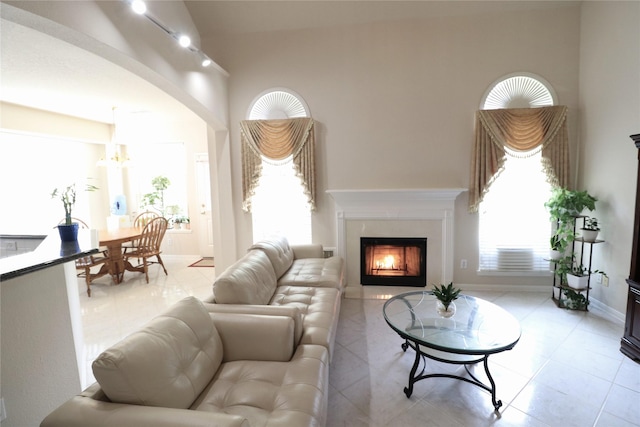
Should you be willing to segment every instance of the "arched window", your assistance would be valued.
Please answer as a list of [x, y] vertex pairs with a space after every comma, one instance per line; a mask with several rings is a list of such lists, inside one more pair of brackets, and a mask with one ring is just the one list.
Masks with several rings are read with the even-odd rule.
[[[498, 160], [502, 163], [481, 193], [481, 200], [477, 206], [479, 217], [479, 271], [488, 273], [547, 274], [549, 270], [548, 255], [551, 229], [548, 213], [543, 204], [550, 196], [552, 186], [548, 178], [554, 174], [549, 172], [550, 166], [542, 160], [543, 144], [527, 150], [516, 150], [504, 145], [504, 157]], [[550, 85], [544, 81], [541, 77], [529, 74], [520, 73], [503, 77], [489, 87], [482, 100], [481, 110], [508, 109], [526, 109], [551, 106], [555, 105], [555, 95]]]
[[[272, 235], [283, 235], [293, 244], [300, 244], [311, 243], [312, 238], [311, 229], [311, 205], [309, 204], [308, 187], [305, 187], [294, 165], [293, 154], [277, 161], [261, 154], [261, 171], [258, 183], [251, 196], [246, 208], [252, 212], [253, 238], [254, 242]], [[252, 103], [247, 114], [248, 120], [277, 120], [310, 117], [309, 110], [303, 99], [293, 91], [281, 88], [266, 91], [259, 95]]]

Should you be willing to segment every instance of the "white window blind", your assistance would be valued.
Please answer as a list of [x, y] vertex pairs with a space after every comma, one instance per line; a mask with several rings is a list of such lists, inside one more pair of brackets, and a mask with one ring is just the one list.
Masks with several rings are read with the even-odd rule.
[[544, 205], [551, 193], [551, 187], [546, 181], [541, 162], [541, 155], [538, 153], [530, 157], [518, 158], [508, 155], [503, 172], [495, 180], [480, 205], [479, 214], [479, 235], [480, 271], [515, 272], [549, 272], [548, 256], [551, 227], [549, 216]]

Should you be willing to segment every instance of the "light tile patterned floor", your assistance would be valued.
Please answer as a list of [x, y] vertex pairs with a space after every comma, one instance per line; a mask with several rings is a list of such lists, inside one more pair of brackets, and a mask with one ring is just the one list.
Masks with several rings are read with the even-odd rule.
[[[400, 347], [402, 340], [385, 323], [382, 312], [385, 295], [403, 290], [398, 288], [367, 287], [363, 292], [348, 292], [342, 303], [339, 327], [330, 375], [328, 427], [393, 426], [465, 426], [578, 426], [617, 427], [640, 426], [640, 365], [620, 354], [619, 345], [624, 326], [611, 321], [595, 312], [575, 312], [557, 309], [546, 293], [516, 292], [469, 292], [474, 296], [494, 302], [509, 311], [520, 320], [523, 332], [521, 340], [512, 351], [489, 357], [491, 371], [497, 383], [497, 397], [504, 402], [499, 416], [494, 413], [489, 393], [467, 383], [446, 378], [428, 379], [416, 383], [412, 397], [407, 399], [403, 392], [415, 356], [410, 348], [405, 354]], [[142, 274], [127, 273], [124, 283], [114, 286], [108, 278], [100, 278], [92, 287], [92, 297], [88, 299], [83, 279], [78, 281], [85, 337], [85, 386], [93, 381], [90, 363], [103, 350], [138, 328], [172, 304], [189, 295], [203, 298], [210, 295], [216, 268], [188, 267], [197, 257], [166, 256], [167, 277], [157, 265], [150, 268], [151, 284], [146, 284]], [[439, 371], [464, 368], [429, 361], [429, 367]]]

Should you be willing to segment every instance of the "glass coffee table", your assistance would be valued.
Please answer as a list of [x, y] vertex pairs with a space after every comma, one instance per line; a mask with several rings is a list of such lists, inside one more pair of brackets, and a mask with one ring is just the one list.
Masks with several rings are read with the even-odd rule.
[[[417, 353], [409, 377], [408, 387], [403, 390], [408, 398], [412, 395], [414, 383], [423, 379], [438, 377], [454, 378], [476, 385], [490, 392], [493, 405], [496, 411], [502, 406], [502, 402], [496, 399], [496, 387], [489, 370], [488, 359], [490, 355], [512, 349], [519, 340], [521, 333], [519, 321], [506, 311], [496, 305], [478, 298], [462, 295], [455, 301], [456, 311], [452, 317], [446, 318], [439, 316], [436, 306], [437, 300], [431, 291], [416, 291], [401, 294], [391, 298], [384, 304], [383, 311], [384, 317], [389, 326], [405, 340], [401, 347], [405, 352], [410, 346]], [[425, 373], [426, 365], [425, 357], [444, 363], [464, 365], [468, 377], [441, 373]], [[482, 382], [473, 375], [467, 366], [483, 362], [489, 385]], [[418, 371], [422, 361], [422, 370]]]

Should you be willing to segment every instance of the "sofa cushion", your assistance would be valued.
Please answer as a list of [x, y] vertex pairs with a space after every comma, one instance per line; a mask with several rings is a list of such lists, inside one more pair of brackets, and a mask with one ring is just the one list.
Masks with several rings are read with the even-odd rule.
[[326, 417], [328, 394], [328, 384], [329, 362], [326, 348], [315, 345], [299, 345], [291, 361], [285, 362], [251, 361], [238, 361], [223, 363], [211, 384], [194, 403], [192, 407], [196, 411], [219, 412], [237, 415], [247, 418], [251, 426], [282, 427], [312, 426], [321, 427], [326, 424]]
[[329, 349], [331, 355], [339, 317], [341, 298], [340, 290], [334, 288], [291, 286], [279, 286], [270, 303], [273, 306], [296, 307], [300, 310], [303, 316], [303, 325], [304, 329], [300, 344], [319, 344]]
[[152, 320], [142, 329], [132, 334], [99, 355], [92, 365], [94, 375], [106, 395], [112, 402], [185, 409], [189, 407], [209, 383], [220, 366], [224, 354], [220, 337], [208, 312], [200, 301], [193, 297], [188, 297], [174, 305], [161, 315]]
[[251, 250], [218, 276], [214, 282], [213, 287], [214, 298], [216, 303], [229, 304], [267, 304], [273, 295], [277, 286], [276, 276], [269, 257], [262, 250]]
[[294, 258], [294, 253], [286, 237], [280, 236], [262, 240], [251, 246], [249, 250], [253, 250], [258, 249], [263, 251], [269, 258], [271, 262], [277, 278], [281, 277], [292, 265]]
[[331, 257], [329, 258], [308, 258], [296, 259], [289, 270], [278, 279], [278, 286], [304, 286], [329, 287], [341, 289], [343, 281], [343, 260], [339, 257]]

